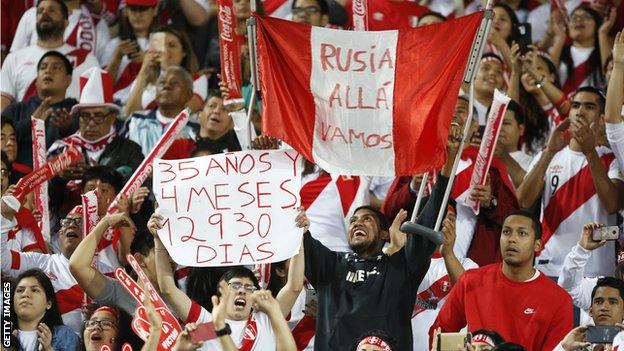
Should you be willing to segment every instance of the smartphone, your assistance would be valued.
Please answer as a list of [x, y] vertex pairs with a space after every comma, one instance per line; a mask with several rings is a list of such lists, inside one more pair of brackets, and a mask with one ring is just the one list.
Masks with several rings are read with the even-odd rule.
[[127, 33], [122, 34], [124, 35], [120, 35], [120, 39], [123, 40], [129, 40], [134, 42], [137, 48], [137, 50], [127, 54], [128, 59], [132, 60], [134, 55], [135, 55], [140, 51], [136, 36], [132, 30]]
[[529, 45], [532, 45], [532, 41], [531, 24], [529, 23], [520, 23], [515, 26], [514, 31], [515, 35], [514, 36], [515, 42], [519, 44], [520, 53], [523, 55], [530, 51]]
[[149, 43], [148, 46], [149, 50], [153, 51], [164, 52], [165, 50], [165, 33], [163, 32], [158, 32], [150, 35]]
[[471, 333], [442, 333], [438, 335], [437, 346], [437, 351], [452, 351], [465, 350], [467, 346], [471, 341], [472, 337]]
[[197, 343], [205, 341], [215, 339], [216, 337], [215, 328], [213, 322], [209, 322], [207, 323], [199, 324], [195, 330], [190, 332], [189, 334], [191, 338], [191, 343]]
[[612, 344], [615, 337], [620, 331], [619, 327], [613, 326], [590, 326], [586, 333], [586, 341], [595, 344]]
[[592, 234], [592, 238], [594, 241], [611, 240], [615, 240], [619, 239], [619, 234], [620, 230], [618, 226], [606, 226], [608, 227], [603, 227], [594, 229]]

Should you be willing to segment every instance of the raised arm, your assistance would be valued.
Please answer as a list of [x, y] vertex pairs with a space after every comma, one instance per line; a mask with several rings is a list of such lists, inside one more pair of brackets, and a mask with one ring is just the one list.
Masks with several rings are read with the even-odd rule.
[[338, 254], [325, 247], [321, 242], [313, 238], [309, 230], [304, 233], [303, 244], [304, 248], [305, 270], [305, 276], [315, 288], [320, 285], [324, 285], [330, 282], [334, 275], [333, 275], [338, 259]]
[[124, 214], [116, 213], [114, 214], [109, 214], [102, 218], [96, 226], [80, 243], [72, 255], [69, 261], [69, 265], [70, 271], [80, 286], [90, 298], [96, 299], [102, 294], [107, 282], [107, 278], [97, 270], [91, 266], [98, 245], [103, 235], [110, 226], [116, 226], [120, 224], [133, 226], [132, 221]]
[[170, 262], [170, 257], [164, 245], [159, 238], [156, 231], [163, 228], [162, 223], [164, 219], [161, 215], [154, 213], [148, 222], [148, 228], [150, 232], [154, 237], [156, 268], [158, 283], [161, 295], [170, 305], [173, 309], [176, 315], [183, 321], [187, 322], [192, 301], [181, 289], [176, 286], [173, 271]]
[[549, 52], [551, 57], [551, 60], [555, 66], [555, 67], [559, 67], [561, 60], [561, 55], [567, 39], [567, 33], [565, 24], [562, 17], [559, 14], [551, 16], [551, 21], [554, 21], [553, 25], [553, 29], [554, 35], [553, 42]]
[[579, 118], [574, 121], [571, 126], [572, 136], [579, 144], [583, 153], [586, 157], [591, 174], [592, 181], [596, 190], [599, 200], [609, 214], [613, 214], [620, 210], [624, 205], [624, 182], [619, 179], [610, 179], [608, 172], [609, 166], [605, 167], [596, 149], [596, 135], [585, 119]]
[[530, 208], [540, 198], [544, 184], [544, 177], [547, 169], [555, 154], [564, 148], [568, 143], [563, 133], [565, 129], [569, 126], [569, 120], [566, 120], [557, 127], [552, 133], [548, 142], [547, 146], [540, 155], [538, 160], [533, 166], [517, 190], [518, 200], [521, 208]]
[[584, 269], [591, 256], [592, 251], [606, 244], [606, 241], [597, 242], [592, 239], [593, 229], [603, 226], [593, 222], [585, 225], [583, 229], [579, 243], [573, 247], [564, 260], [563, 267], [558, 279], [558, 284], [569, 293], [573, 300], [574, 305], [584, 310], [588, 310], [591, 305], [591, 291], [596, 284], [590, 284], [586, 279], [584, 273]]
[[269, 319], [274, 333], [276, 344], [276, 351], [292, 351], [297, 350], [297, 347], [291, 332], [276, 300], [272, 296], [270, 290], [261, 290], [254, 293], [252, 297], [253, 301], [253, 309], [265, 313]]
[[610, 33], [612, 28], [615, 23], [617, 15], [617, 6], [612, 6], [608, 14], [603, 18], [603, 22], [600, 27], [598, 31], [599, 44], [601, 63], [601, 67], [605, 65], [611, 53], [612, 41], [611, 43]]
[[605, 108], [605, 120], [607, 123], [616, 124], [622, 123], [621, 111], [624, 104], [624, 30], [616, 35], [613, 47], [613, 69], [608, 83], [608, 87]]
[[[119, 228], [120, 235], [119, 240], [119, 246], [117, 251], [118, 259], [122, 265], [127, 265], [127, 255], [131, 253], [130, 248], [136, 232], [134, 227], [128, 226]], [[129, 199], [125, 196], [121, 196], [119, 200], [118, 205], [117, 213], [122, 213], [129, 217], [130, 217], [130, 206]]]
[[[278, 293], [277, 298], [280, 308], [284, 317], [290, 313], [294, 305], [302, 290], [303, 290], [305, 269], [305, 257], [304, 255], [303, 240], [298, 253], [290, 259], [289, 271], [287, 281], [284, 287]], [[307, 231], [309, 226], [309, 222], [302, 208], [296, 219], [297, 225]]]
[[144, 90], [148, 85], [152, 77], [156, 74], [155, 71], [159, 69], [159, 61], [161, 56], [160, 52], [149, 51], [145, 54], [140, 71], [135, 80], [127, 101], [121, 115], [124, 120], [128, 118], [135, 111], [142, 109], [142, 95]]
[[450, 281], [453, 285], [458, 281], [460, 277], [464, 272], [464, 268], [457, 258], [453, 250], [456, 234], [456, 217], [454, 213], [449, 212], [442, 225], [442, 232], [444, 237], [441, 252]]

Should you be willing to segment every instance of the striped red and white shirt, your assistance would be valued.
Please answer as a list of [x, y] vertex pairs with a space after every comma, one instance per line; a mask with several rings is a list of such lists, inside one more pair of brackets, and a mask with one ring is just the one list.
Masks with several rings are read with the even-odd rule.
[[[607, 213], [596, 192], [585, 155], [581, 152], [574, 151], [567, 147], [555, 155], [548, 167], [544, 177], [544, 186], [541, 205], [542, 237], [544, 248], [536, 259], [536, 268], [549, 276], [558, 276], [566, 256], [578, 241], [582, 227], [589, 222], [596, 222], [608, 225], [616, 225], [616, 215]], [[616, 263], [614, 241], [596, 250], [587, 264], [585, 272], [586, 276], [602, 276], [611, 275]], [[619, 166], [611, 150], [605, 147], [598, 147], [597, 151], [608, 174], [609, 178], [623, 180], [618, 170]], [[536, 164], [541, 155], [536, 155], [531, 168]]]
[[[110, 35], [107, 23], [103, 21], [97, 16], [92, 15], [84, 4], [79, 9], [73, 10], [68, 19], [69, 25], [65, 28], [64, 37], [66, 44], [77, 47], [95, 55], [98, 59], [102, 56], [105, 47], [110, 39]], [[36, 8], [32, 7], [26, 11], [20, 20], [11, 47], [11, 52], [36, 44], [38, 37], [36, 31]]]

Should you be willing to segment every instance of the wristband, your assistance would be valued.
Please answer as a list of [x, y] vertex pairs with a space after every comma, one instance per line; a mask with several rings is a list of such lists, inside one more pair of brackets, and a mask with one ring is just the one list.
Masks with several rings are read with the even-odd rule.
[[2, 201], [15, 212], [18, 212], [21, 206], [21, 205], [17, 198], [11, 195], [7, 195], [2, 197]]
[[231, 330], [230, 326], [226, 323], [224, 328], [223, 328], [219, 330], [215, 330], [215, 334], [217, 337], [221, 337], [226, 335], [230, 335], [232, 331]]

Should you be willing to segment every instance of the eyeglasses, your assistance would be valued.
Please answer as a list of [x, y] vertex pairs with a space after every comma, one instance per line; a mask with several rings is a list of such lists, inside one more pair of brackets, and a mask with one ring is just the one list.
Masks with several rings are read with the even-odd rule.
[[308, 15], [312, 15], [316, 14], [320, 12], [320, 8], [314, 6], [310, 6], [308, 7], [303, 7], [305, 8], [300, 7], [296, 7], [292, 8], [292, 13], [294, 16], [306, 14]]
[[106, 118], [112, 114], [112, 112], [110, 111], [106, 113], [100, 113], [94, 114], [84, 113], [80, 112], [78, 115], [79, 116], [80, 122], [88, 124], [88, 123], [93, 122], [97, 124], [100, 124], [104, 122]]
[[591, 15], [587, 14], [575, 14], [570, 17], [571, 21], [576, 22], [582, 21], [593, 20], [593, 18]]
[[65, 218], [60, 220], [60, 223], [62, 227], [68, 227], [72, 225], [74, 225], [80, 227], [82, 226], [82, 218]]
[[239, 282], [231, 282], [233, 283], [228, 283], [228, 284], [232, 290], [237, 291], [238, 291], [242, 288], [244, 288], [246, 292], [251, 293], [253, 293], [258, 290], [255, 286], [246, 284], [243, 284]]
[[117, 326], [118, 325], [114, 322], [107, 320], [100, 320], [102, 321], [94, 320], [87, 320], [89, 321], [85, 321], [85, 328], [88, 329], [92, 329], [99, 326], [100, 329], [105, 330], [109, 330]]

